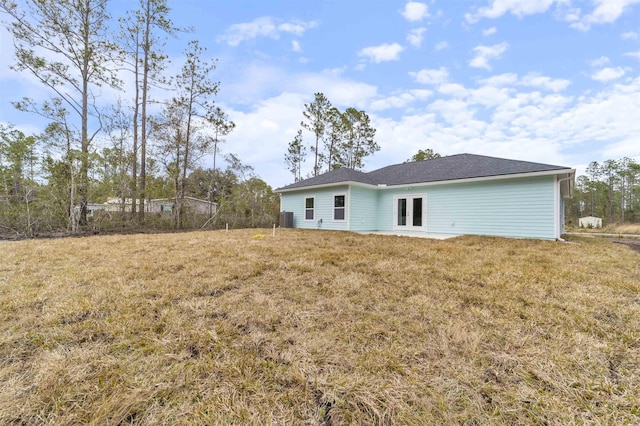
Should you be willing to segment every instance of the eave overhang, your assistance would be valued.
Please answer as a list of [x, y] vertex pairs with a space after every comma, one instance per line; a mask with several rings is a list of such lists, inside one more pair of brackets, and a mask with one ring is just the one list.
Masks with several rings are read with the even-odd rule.
[[455, 184], [511, 179], [532, 177], [557, 175], [568, 182], [567, 194], [562, 196], [569, 197], [573, 194], [574, 179], [576, 170], [568, 168], [562, 169], [533, 172], [498, 175], [468, 178], [441, 180], [442, 181], [423, 182], [409, 183], [390, 185], [383, 183], [376, 185], [352, 181], [347, 181], [308, 186], [289, 189], [278, 189], [273, 192], [281, 193], [312, 190], [340, 186], [356, 186], [374, 189], [386, 190], [393, 189]]

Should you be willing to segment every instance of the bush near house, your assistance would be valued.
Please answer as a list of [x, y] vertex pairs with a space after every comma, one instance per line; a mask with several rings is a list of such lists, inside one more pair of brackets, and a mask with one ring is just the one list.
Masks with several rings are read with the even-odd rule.
[[638, 254], [624, 246], [597, 239], [574, 240], [580, 244], [467, 236], [443, 241], [401, 237], [287, 229], [276, 231], [256, 229], [156, 235], [108, 236], [0, 243], [0, 423], [5, 424], [479, 424], [635, 424], [640, 422], [640, 304], [640, 271]]

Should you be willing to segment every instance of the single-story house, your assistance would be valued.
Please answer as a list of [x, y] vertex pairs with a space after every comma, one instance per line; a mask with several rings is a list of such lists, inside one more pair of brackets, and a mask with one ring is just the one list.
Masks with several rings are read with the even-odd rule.
[[296, 228], [343, 230], [359, 232], [392, 232], [406, 234], [460, 235], [469, 234], [525, 238], [558, 239], [564, 231], [564, 200], [572, 195], [576, 171], [569, 167], [469, 154], [461, 154], [434, 159], [393, 165], [366, 173], [344, 167], [276, 189], [281, 198], [281, 211], [293, 213], [292, 226]]
[[[217, 203], [210, 201], [187, 196], [183, 197], [183, 205], [189, 209], [194, 213], [204, 215], [215, 215], [217, 211]], [[166, 198], [162, 199], [152, 199], [148, 201], [146, 205], [147, 211], [157, 213], [163, 213], [172, 212], [176, 202], [176, 198]]]
[[582, 228], [602, 228], [602, 218], [590, 216], [585, 216], [587, 217], [583, 217], [579, 218], [579, 227]]
[[[184, 205], [194, 213], [204, 215], [215, 215], [217, 211], [217, 203], [211, 201], [185, 196], [183, 200]], [[161, 199], [150, 199], [145, 201], [145, 212], [152, 213], [171, 213], [176, 203], [176, 198], [165, 198]], [[105, 204], [103, 210], [110, 212], [120, 212], [124, 206], [124, 212], [131, 212], [132, 208], [132, 199], [126, 198], [123, 206], [123, 200], [119, 198], [109, 198]]]

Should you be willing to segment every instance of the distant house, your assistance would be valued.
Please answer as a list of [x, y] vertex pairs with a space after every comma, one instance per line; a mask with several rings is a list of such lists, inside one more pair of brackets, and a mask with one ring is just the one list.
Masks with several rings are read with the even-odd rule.
[[109, 198], [103, 205], [103, 210], [109, 212], [131, 212], [132, 208], [132, 199], [128, 198], [123, 199], [121, 198]]
[[528, 238], [557, 239], [564, 232], [564, 200], [572, 195], [576, 170], [567, 167], [469, 154], [460, 154], [429, 160], [392, 165], [368, 173], [342, 168], [277, 189], [281, 197], [281, 211], [293, 212], [292, 227], [299, 228], [341, 230], [364, 232], [398, 232], [412, 234], [427, 234], [454, 235], [470, 234]]
[[[205, 215], [215, 215], [217, 211], [217, 203], [192, 197], [186, 196], [184, 199], [184, 206], [194, 213]], [[145, 201], [145, 212], [154, 213], [171, 213], [175, 206], [176, 198], [164, 198], [162, 199], [151, 199]], [[128, 198], [124, 200], [117, 198], [111, 198], [103, 205], [105, 211], [112, 212], [119, 212], [123, 211], [123, 206], [125, 212], [131, 212], [132, 200]]]
[[[184, 206], [194, 213], [205, 215], [215, 215], [217, 211], [217, 203], [192, 197], [186, 196], [183, 200]], [[171, 212], [175, 206], [176, 200], [175, 198], [165, 198], [163, 199], [154, 199], [147, 201], [146, 206], [147, 211], [151, 212], [162, 213]]]
[[[98, 211], [102, 211], [106, 210], [106, 205], [104, 204], [92, 203], [87, 203], [87, 215], [88, 217], [92, 217], [94, 216], [94, 212]], [[78, 213], [79, 211], [80, 207], [76, 206], [75, 208]]]
[[590, 216], [585, 217], [579, 218], [579, 227], [582, 228], [602, 228], [602, 218]]

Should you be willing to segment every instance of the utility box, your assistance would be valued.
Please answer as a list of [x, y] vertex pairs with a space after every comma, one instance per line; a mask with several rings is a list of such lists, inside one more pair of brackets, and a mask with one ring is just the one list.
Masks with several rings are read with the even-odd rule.
[[595, 217], [591, 216], [589, 216], [585, 217], [579, 218], [579, 227], [582, 228], [602, 228], [602, 218]]
[[280, 213], [280, 219], [279, 223], [281, 228], [293, 228], [293, 212], [288, 212], [284, 211]]

